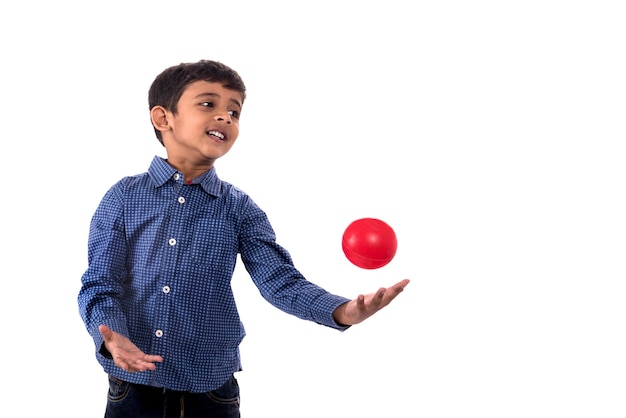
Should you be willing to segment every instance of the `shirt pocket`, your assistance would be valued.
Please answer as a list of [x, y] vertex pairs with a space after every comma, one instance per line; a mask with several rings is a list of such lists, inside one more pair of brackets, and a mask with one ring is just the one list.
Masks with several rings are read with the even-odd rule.
[[233, 267], [238, 253], [238, 242], [234, 224], [223, 219], [207, 217], [198, 218], [193, 228], [192, 245], [191, 251], [192, 259], [196, 264], [220, 267]]

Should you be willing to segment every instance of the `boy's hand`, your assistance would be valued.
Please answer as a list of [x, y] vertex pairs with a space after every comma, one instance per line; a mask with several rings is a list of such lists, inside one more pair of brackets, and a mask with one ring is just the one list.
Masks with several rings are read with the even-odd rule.
[[137, 346], [124, 336], [118, 333], [113, 331], [105, 325], [99, 325], [99, 331], [104, 339], [105, 348], [111, 353], [115, 365], [129, 372], [139, 372], [149, 370], [156, 370], [155, 362], [163, 362], [162, 357], [157, 355], [148, 355], [142, 352]]
[[401, 293], [409, 282], [409, 280], [405, 279], [388, 288], [380, 288], [377, 292], [366, 295], [360, 295], [355, 299], [340, 306], [334, 311], [333, 316], [337, 323], [345, 325], [352, 325], [360, 323], [374, 314], [386, 306], [400, 293]]

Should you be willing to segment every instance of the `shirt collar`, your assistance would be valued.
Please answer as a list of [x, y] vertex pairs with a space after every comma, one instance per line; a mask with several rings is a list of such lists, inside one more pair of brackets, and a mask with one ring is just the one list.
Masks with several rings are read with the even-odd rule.
[[[155, 156], [149, 168], [148, 172], [157, 188], [163, 185], [168, 181], [173, 180], [178, 171], [167, 162], [163, 157]], [[200, 176], [200, 184], [204, 191], [213, 196], [220, 196], [222, 188], [221, 185], [221, 181], [218, 177], [214, 167], [207, 172]]]

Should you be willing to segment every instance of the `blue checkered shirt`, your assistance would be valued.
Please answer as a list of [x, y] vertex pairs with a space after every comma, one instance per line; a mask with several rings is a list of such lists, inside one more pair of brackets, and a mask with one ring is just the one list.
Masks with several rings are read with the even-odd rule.
[[[105, 194], [91, 221], [88, 245], [88, 266], [83, 276], [78, 301], [80, 314], [95, 344], [97, 358], [105, 372], [128, 382], [190, 392], [206, 392], [221, 386], [231, 374], [241, 369], [239, 345], [245, 334], [235, 303], [231, 282], [238, 254], [250, 276], [264, 298], [279, 309], [303, 319], [341, 330], [346, 328], [333, 321], [332, 312], [348, 299], [330, 293], [305, 279], [294, 266], [288, 252], [276, 243], [274, 232], [264, 212], [241, 190], [219, 179], [214, 168], [187, 185], [181, 174], [160, 157], [155, 157], [146, 173], [123, 178]], [[130, 373], [118, 368], [102, 348], [103, 340], [97, 329], [101, 323], [131, 339], [144, 353], [161, 355], [164, 360], [154, 371]]]

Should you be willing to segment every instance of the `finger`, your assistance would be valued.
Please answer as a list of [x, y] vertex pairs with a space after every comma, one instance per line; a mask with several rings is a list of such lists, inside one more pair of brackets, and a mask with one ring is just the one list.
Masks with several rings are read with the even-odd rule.
[[155, 370], [156, 368], [155, 362], [162, 362], [161, 356], [153, 355], [145, 355], [143, 359], [138, 359], [135, 363], [134, 367], [134, 371], [138, 371]]
[[126, 371], [133, 371], [131, 366], [129, 363], [119, 356], [115, 356], [114, 358], [114, 362], [116, 366]]
[[113, 332], [108, 326], [104, 325], [100, 325], [98, 329], [101, 334], [106, 341], [110, 340], [112, 338]]
[[396, 284], [390, 288], [390, 292], [388, 292], [392, 297], [393, 298], [403, 291], [406, 286], [409, 282], [408, 278]]
[[383, 288], [379, 288], [377, 292], [375, 294], [372, 300], [373, 304], [377, 306], [381, 304], [383, 302], [385, 294], [386, 294], [387, 290], [388, 289]]
[[136, 365], [134, 369], [136, 369], [134, 371], [140, 372], [148, 370], [155, 370], [156, 368], [156, 366], [152, 363], [141, 362]]
[[156, 370], [156, 366], [154, 364], [150, 363], [149, 363], [145, 365], [145, 366], [138, 370], [139, 372], [148, 371], [148, 370], [152, 371]]
[[161, 356], [157, 355], [146, 355], [144, 359], [144, 361], [151, 363], [159, 362], [159, 363], [163, 361], [163, 359]]
[[410, 281], [409, 279], [405, 279], [397, 283], [393, 286], [394, 289], [398, 289], [398, 291], [402, 291], [408, 285]]
[[365, 304], [365, 296], [361, 294], [357, 297], [356, 302], [357, 308], [360, 309], [364, 308]]
[[130, 361], [122, 359], [123, 358], [118, 358], [116, 364], [119, 367], [127, 371], [132, 372], [142, 372], [148, 370], [155, 370], [156, 366], [154, 363], [150, 362], [146, 359], [138, 359]]

